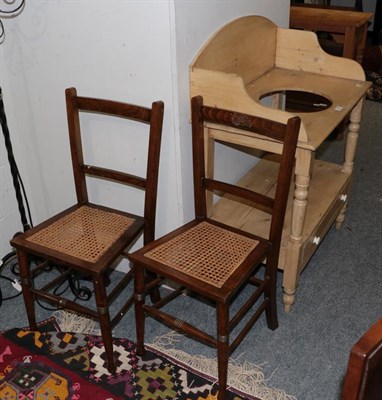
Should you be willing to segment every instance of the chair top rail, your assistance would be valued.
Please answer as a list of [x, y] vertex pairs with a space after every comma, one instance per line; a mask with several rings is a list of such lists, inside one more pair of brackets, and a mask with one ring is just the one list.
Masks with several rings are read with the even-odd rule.
[[255, 133], [261, 134], [279, 141], [284, 141], [286, 129], [286, 124], [280, 122], [274, 121], [260, 117], [250, 115], [232, 111], [203, 106], [201, 110], [203, 121], [221, 124], [229, 127], [241, 129]]
[[96, 112], [118, 116], [127, 118], [147, 123], [150, 123], [151, 117], [151, 109], [145, 107], [137, 106], [116, 101], [85, 97], [78, 96], [72, 99], [73, 103], [73, 106], [77, 108], [82, 111]]

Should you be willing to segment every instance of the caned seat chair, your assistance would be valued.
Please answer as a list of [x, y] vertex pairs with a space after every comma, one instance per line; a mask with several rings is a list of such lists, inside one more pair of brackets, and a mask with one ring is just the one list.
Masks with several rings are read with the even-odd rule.
[[[115, 101], [77, 96], [76, 88], [67, 88], [66, 93], [66, 105], [72, 162], [77, 200], [77, 204], [71, 207], [12, 239], [11, 243], [17, 250], [22, 291], [31, 330], [37, 329], [35, 311], [35, 299], [42, 299], [63, 309], [71, 310], [88, 316], [99, 321], [100, 328], [104, 343], [108, 369], [111, 373], [117, 369], [113, 356], [112, 330], [133, 303], [133, 294], [111, 320], [109, 306], [132, 279], [133, 273], [131, 269], [109, 292], [106, 287], [109, 280], [110, 267], [122, 257], [126, 257], [129, 246], [143, 233], [143, 240], [146, 244], [154, 239], [158, 172], [164, 106], [162, 101], [153, 102], [150, 108]], [[82, 151], [86, 142], [80, 134], [84, 124], [83, 118], [85, 113], [93, 120], [86, 129], [87, 137], [92, 133], [91, 128], [95, 122], [112, 117], [128, 128], [143, 134], [148, 143], [148, 152], [142, 155], [143, 160], [147, 159], [147, 169], [143, 178], [127, 172], [134, 161], [126, 159], [126, 168], [124, 172], [85, 163], [86, 153]], [[91, 203], [88, 194], [88, 175], [95, 179], [104, 179], [144, 191], [144, 210], [141, 216]], [[57, 294], [53, 289], [69, 278], [73, 274], [79, 274], [92, 282], [96, 307], [86, 306], [63, 294]], [[38, 271], [46, 267], [47, 263], [59, 266], [61, 274], [43, 287], [38, 288], [33, 278]], [[106, 131], [108, 141], [113, 140], [112, 132]], [[132, 120], [127, 123], [118, 118]], [[37, 259], [37, 266], [30, 261]], [[126, 209], [129, 203], [126, 198]]]
[[[278, 327], [276, 296], [277, 267], [282, 230], [294, 161], [300, 122], [299, 117], [293, 117], [285, 124], [231, 111], [204, 106], [202, 96], [195, 96], [191, 100], [195, 215], [195, 219], [170, 233], [131, 253], [128, 257], [134, 262], [135, 274], [135, 305], [138, 355], [144, 355], [144, 336], [145, 314], [160, 320], [174, 329], [191, 336], [217, 349], [219, 390], [218, 399], [225, 399], [229, 355], [239, 344], [265, 310], [268, 327], [273, 330]], [[259, 138], [266, 136], [278, 142], [281, 153], [277, 188], [274, 197], [267, 196], [222, 180], [217, 180], [206, 174], [206, 144], [208, 140], [208, 128], [207, 124], [213, 124], [214, 129], [223, 129], [227, 126], [253, 133]], [[257, 236], [216, 221], [208, 217], [206, 197], [212, 192], [220, 195], [224, 193], [234, 200], [248, 202], [254, 207], [259, 206], [271, 215], [271, 225], [268, 237]], [[183, 293], [189, 294], [196, 298], [216, 306], [216, 336], [196, 327], [194, 323], [184, 321], [169, 313], [168, 306], [165, 312], [162, 307], [175, 298], [181, 302], [184, 296], [177, 296]], [[154, 285], [162, 285], [162, 278], [176, 283], [175, 290], [152, 304], [145, 301], [147, 295]], [[231, 302], [247, 282], [254, 288], [249, 298], [237, 313], [230, 320], [229, 313]], [[231, 342], [229, 339], [230, 333], [255, 305], [256, 309], [251, 316], [247, 315], [245, 325]], [[148, 270], [158, 278], [150, 283], [144, 277]]]
[[341, 400], [382, 400], [382, 317], [376, 323], [371, 326], [352, 348], [350, 353]]

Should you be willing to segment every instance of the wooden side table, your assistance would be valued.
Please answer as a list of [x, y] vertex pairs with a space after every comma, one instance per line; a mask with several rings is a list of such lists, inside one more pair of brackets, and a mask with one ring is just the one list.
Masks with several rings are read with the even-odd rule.
[[290, 6], [290, 27], [294, 29], [301, 29], [313, 31], [322, 31], [331, 33], [344, 35], [343, 57], [353, 59], [362, 64], [364, 50], [366, 43], [368, 21], [372, 18], [373, 14], [371, 13], [345, 10], [341, 9], [306, 6]]
[[[360, 124], [363, 98], [371, 83], [366, 82], [362, 67], [353, 60], [329, 55], [322, 50], [314, 33], [302, 30], [280, 28], [268, 19], [258, 16], [246, 16], [233, 21], [222, 28], [206, 43], [192, 63], [190, 69], [190, 96], [202, 95], [206, 104], [260, 116], [285, 123], [293, 114], [301, 117], [301, 125], [295, 167], [295, 180], [291, 187], [279, 258], [279, 268], [283, 270], [284, 306], [288, 312], [294, 302], [300, 274], [334, 222], [340, 227], [344, 219]], [[249, 204], [239, 204], [231, 199], [224, 197], [214, 203], [209, 199], [209, 214], [213, 218], [256, 234], [268, 229], [269, 216], [259, 213]], [[220, 138], [235, 145], [245, 144], [264, 151], [280, 149], [280, 145], [274, 141], [261, 139], [254, 134], [241, 134], [230, 127], [223, 131], [208, 123], [206, 127], [206, 139], [209, 146], [206, 156], [206, 176], [213, 176], [214, 172], [209, 161], [214, 155], [213, 143]], [[335, 164], [316, 159], [316, 151], [326, 138], [349, 114], [350, 118], [349, 130], [344, 150], [344, 159]], [[318, 94], [330, 100], [330, 106], [316, 112], [287, 112], [282, 107], [281, 94], [289, 89]], [[253, 168], [261, 168], [262, 179], [253, 179], [260, 174], [247, 173], [242, 180], [242, 187], [253, 187], [271, 196], [276, 177], [274, 173], [275, 161], [263, 158]], [[273, 101], [272, 105], [262, 102], [266, 96]]]

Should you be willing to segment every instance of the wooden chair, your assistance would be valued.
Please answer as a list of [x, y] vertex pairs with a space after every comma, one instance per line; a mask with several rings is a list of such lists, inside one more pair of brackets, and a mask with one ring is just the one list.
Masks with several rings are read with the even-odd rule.
[[[183, 226], [129, 255], [135, 266], [135, 298], [137, 341], [137, 351], [140, 356], [144, 354], [144, 325], [145, 313], [160, 320], [171, 327], [217, 348], [218, 360], [219, 390], [218, 400], [225, 398], [229, 354], [236, 348], [264, 310], [269, 328], [273, 330], [277, 328], [276, 291], [277, 268], [281, 235], [294, 160], [300, 121], [298, 117], [293, 117], [285, 124], [235, 112], [203, 106], [202, 96], [192, 97], [192, 116], [195, 219]], [[205, 127], [207, 123], [223, 129], [228, 126], [262, 138], [266, 137], [279, 142], [281, 155], [277, 189], [274, 199], [241, 187], [206, 176], [205, 153]], [[270, 232], [267, 238], [259, 237], [215, 221], [207, 217], [206, 193], [224, 193], [239, 201], [244, 201], [263, 208], [270, 213], [272, 217]], [[217, 337], [212, 336], [198, 328], [159, 309], [181, 293], [192, 293], [208, 300], [216, 305], [217, 313]], [[159, 286], [162, 282], [162, 278], [175, 282], [181, 287], [152, 305], [145, 304], [145, 296], [155, 285]], [[229, 307], [231, 301], [247, 282], [255, 285], [256, 289], [245, 304], [230, 321], [229, 317]], [[264, 298], [243, 329], [230, 344], [229, 338], [230, 332], [243, 318], [264, 292]], [[158, 278], [150, 284], [144, 278], [146, 271], [156, 274]], [[254, 276], [266, 258], [264, 277]]]
[[367, 331], [353, 347], [350, 354], [342, 395], [342, 400], [382, 400], [382, 317]]
[[[126, 249], [143, 232], [144, 240], [146, 244], [154, 239], [157, 186], [161, 136], [164, 106], [162, 102], [154, 102], [151, 109], [120, 102], [77, 96], [76, 88], [70, 88], [65, 91], [71, 152], [77, 200], [75, 205], [11, 240], [11, 244], [17, 249], [22, 290], [31, 330], [37, 330], [34, 302], [39, 298], [63, 308], [87, 315], [99, 321], [107, 358], [107, 367], [110, 372], [115, 371], [116, 367], [113, 357], [112, 328], [122, 317], [133, 302], [132, 296], [111, 321], [108, 307], [132, 278], [132, 269], [120, 280], [108, 295], [106, 290], [109, 268], [118, 258], [127, 255]], [[86, 164], [83, 156], [80, 122], [80, 112], [88, 112], [129, 119], [148, 125], [149, 135], [148, 155], [146, 176], [142, 178], [128, 173]], [[87, 190], [86, 176], [110, 180], [137, 188], [145, 191], [144, 204], [144, 215], [140, 216], [90, 203]], [[73, 273], [86, 277], [91, 280], [94, 287], [96, 310], [54, 293], [52, 289], [63, 283]], [[41, 288], [35, 287], [33, 277], [36, 273], [46, 267], [48, 262], [65, 268], [64, 272], [50, 283]], [[36, 256], [41, 260], [35, 268], [31, 266], [31, 259]]]

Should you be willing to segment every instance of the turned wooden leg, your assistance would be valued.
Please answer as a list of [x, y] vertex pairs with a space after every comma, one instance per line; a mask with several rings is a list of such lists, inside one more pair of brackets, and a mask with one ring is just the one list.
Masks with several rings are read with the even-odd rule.
[[218, 377], [219, 385], [218, 400], [226, 400], [227, 379], [228, 373], [229, 349], [229, 311], [228, 304], [222, 303], [217, 303], [217, 347], [218, 369]]
[[29, 254], [19, 249], [17, 251], [19, 270], [21, 281], [22, 291], [29, 324], [31, 330], [37, 330], [37, 327], [35, 313], [35, 299], [33, 294], [31, 291], [32, 281], [31, 283], [30, 263]]
[[295, 301], [295, 295], [296, 291], [295, 289], [291, 289], [284, 286], [284, 294], [283, 296], [284, 310], [287, 314], [288, 313], [291, 311], [291, 308]]
[[98, 276], [93, 278], [93, 282], [95, 293], [95, 297], [99, 320], [101, 333], [103, 339], [107, 361], [107, 368], [110, 373], [114, 373], [116, 369], [113, 354], [113, 343], [111, 327], [109, 311], [107, 301], [105, 280], [103, 276]]
[[306, 211], [308, 191], [310, 178], [307, 176], [296, 175], [294, 196], [292, 212], [292, 223], [287, 252], [286, 263], [284, 270], [283, 282], [284, 292], [283, 300], [285, 312], [290, 312], [295, 299], [295, 293], [297, 286], [300, 258], [300, 250], [302, 242], [302, 235]]
[[347, 205], [347, 203], [345, 203], [341, 210], [336, 219], [336, 229], [340, 229], [343, 223], [345, 218], [345, 214]]
[[[351, 112], [345, 149], [345, 160], [343, 166], [341, 170], [344, 173], [351, 174], [353, 170], [354, 166], [354, 159], [358, 140], [361, 118], [362, 109], [363, 103], [362, 99]], [[340, 229], [342, 225], [345, 218], [345, 214], [347, 206], [347, 200], [346, 198], [345, 203], [336, 219], [336, 229]]]
[[303, 231], [308, 200], [310, 179], [314, 158], [314, 152], [301, 149], [297, 149], [296, 155], [295, 176], [295, 186], [292, 210], [291, 232], [290, 232], [287, 250], [283, 278], [283, 282], [284, 294], [283, 299], [285, 312], [290, 312], [292, 306], [295, 300], [295, 294], [298, 282], [300, 269], [301, 248], [303, 237]]
[[145, 285], [145, 273], [143, 268], [139, 265], [135, 265], [134, 278], [134, 285], [135, 307], [136, 330], [137, 344], [137, 353], [139, 356], [143, 356], [145, 352], [144, 341], [144, 335], [145, 315], [143, 307], [145, 297], [144, 293]]
[[350, 121], [349, 125], [345, 149], [345, 160], [341, 171], [350, 174], [352, 173], [354, 165], [354, 159], [358, 140], [360, 125], [362, 108], [363, 104], [363, 99], [353, 109], [350, 115]]

